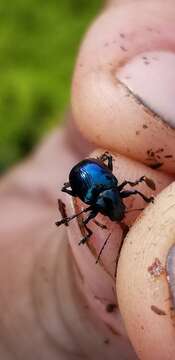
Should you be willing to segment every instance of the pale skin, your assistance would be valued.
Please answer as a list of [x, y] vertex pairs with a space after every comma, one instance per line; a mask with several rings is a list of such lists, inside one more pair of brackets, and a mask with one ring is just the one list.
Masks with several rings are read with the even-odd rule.
[[[0, 182], [0, 211], [1, 215], [0, 232], [0, 274], [1, 278], [0, 305], [0, 356], [3, 360], [20, 359], [62, 359], [109, 359], [173, 359], [175, 351], [175, 333], [172, 307], [165, 270], [166, 257], [170, 246], [174, 243], [175, 233], [174, 229], [175, 213], [174, 163], [175, 151], [174, 80], [175, 18], [174, 1], [144, 1], [112, 1], [106, 6], [102, 16], [97, 19], [84, 40], [77, 62], [73, 79], [72, 94], [72, 115], [68, 115], [67, 126], [50, 134], [29, 158], [12, 170]], [[92, 224], [94, 235], [88, 246], [77, 246], [82, 234], [77, 222], [73, 221], [68, 229], [63, 226], [57, 229], [54, 223], [59, 217], [56, 200], [60, 195], [60, 190], [64, 182], [68, 181], [68, 173], [73, 164], [93, 152], [92, 156], [98, 156], [107, 149], [112, 152], [114, 159], [114, 172], [120, 183], [125, 179], [134, 180], [145, 174], [156, 183], [156, 192], [142, 183], [138, 189], [148, 196], [155, 195], [155, 204], [150, 204], [136, 221], [139, 211], [128, 214], [125, 221], [128, 225], [134, 224], [127, 236], [120, 255], [116, 281], [114, 277], [116, 252], [119, 248], [122, 235], [122, 228], [99, 217], [98, 220], [105, 223], [112, 232], [111, 238], [103, 252], [100, 263], [95, 264], [96, 257], [109, 231]], [[69, 215], [78, 210], [83, 206], [78, 202], [73, 203], [69, 195], [61, 196], [65, 201]], [[139, 208], [146, 205], [139, 197], [125, 200], [128, 208]], [[151, 268], [156, 259], [160, 260], [160, 274], [153, 276]], [[109, 304], [114, 304], [117, 298], [118, 306], [108, 313]], [[152, 169], [146, 165], [161, 163], [160, 169]], [[134, 61], [127, 67], [128, 60]], [[154, 148], [154, 156], [150, 151]], [[161, 148], [165, 150], [155, 152]]]

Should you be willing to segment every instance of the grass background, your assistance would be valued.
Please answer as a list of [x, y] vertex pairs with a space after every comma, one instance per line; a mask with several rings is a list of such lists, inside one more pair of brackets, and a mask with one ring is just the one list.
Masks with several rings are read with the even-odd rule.
[[91, 20], [95, 17], [101, 5], [101, 0], [1, 0], [0, 5], [0, 173], [4, 172], [9, 166], [16, 162], [28, 153], [44, 132], [46, 132], [55, 125], [63, 112], [69, 99], [71, 76], [78, 48], [82, 37]]

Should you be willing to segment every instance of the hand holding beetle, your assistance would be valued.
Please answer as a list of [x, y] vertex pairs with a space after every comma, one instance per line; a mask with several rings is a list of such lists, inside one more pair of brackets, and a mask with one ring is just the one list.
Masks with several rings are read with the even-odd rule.
[[[1, 200], [0, 204], [1, 214], [0, 236], [1, 254], [0, 264], [1, 284], [0, 309], [1, 320], [0, 333], [0, 358], [6, 360], [15, 359], [98, 359], [136, 359], [136, 354], [141, 359], [173, 359], [175, 348], [172, 305], [166, 273], [166, 261], [168, 252], [174, 241], [175, 205], [175, 190], [173, 180], [175, 155], [174, 110], [174, 75], [175, 57], [173, 52], [175, 42], [174, 31], [175, 21], [174, 1], [149, 1], [145, 2], [129, 1], [111, 1], [110, 6], [94, 24], [87, 35], [80, 51], [73, 80], [72, 103], [74, 120], [82, 133], [99, 148], [108, 149], [114, 157], [113, 172], [120, 184], [125, 180], [135, 181], [144, 175], [156, 184], [156, 191], [152, 191], [146, 184], [142, 183], [135, 188], [148, 197], [163, 191], [155, 199], [155, 204], [148, 207], [135, 223], [134, 222], [140, 211], [126, 214], [126, 226], [134, 224], [125, 239], [120, 255], [117, 272], [117, 305], [116, 298], [114, 272], [116, 255], [125, 230], [117, 225], [111, 226], [110, 220], [104, 223], [104, 228], [91, 224], [94, 234], [88, 245], [78, 246], [78, 242], [84, 231], [81, 222], [74, 221], [66, 228], [55, 228], [54, 222], [58, 217], [56, 209], [56, 200], [72, 166], [84, 158], [89, 151], [83, 140], [79, 149], [77, 148], [80, 137], [75, 127], [61, 130], [50, 136], [31, 159], [12, 171], [1, 180], [0, 192]], [[144, 201], [137, 196], [126, 199], [127, 209], [144, 207]], [[65, 204], [69, 215], [82, 210], [82, 203], [78, 200]], [[105, 237], [110, 231], [111, 236], [101, 256], [99, 263], [95, 264], [96, 256], [100, 250]], [[99, 157], [105, 150], [98, 150], [90, 156]], [[170, 255], [167, 267], [171, 270], [173, 259]], [[173, 279], [173, 271], [170, 271], [169, 282]], [[96, 218], [98, 223], [105, 218]], [[68, 227], [69, 243], [67, 236]]]

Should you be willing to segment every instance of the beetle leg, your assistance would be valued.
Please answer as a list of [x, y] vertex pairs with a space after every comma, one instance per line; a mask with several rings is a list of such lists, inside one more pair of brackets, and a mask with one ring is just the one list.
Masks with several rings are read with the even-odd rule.
[[152, 197], [147, 197], [143, 194], [137, 190], [128, 190], [130, 191], [126, 191], [120, 192], [120, 194], [121, 198], [125, 198], [130, 196], [133, 195], [137, 195], [137, 194], [141, 196], [144, 200], [144, 201], [148, 203], [152, 202], [152, 203], [154, 202], [154, 198], [151, 196]]
[[118, 190], [121, 191], [127, 184], [131, 186], [135, 186], [142, 182], [145, 182], [145, 176], [143, 176], [138, 179], [139, 180], [133, 181], [128, 181], [126, 180], [123, 182], [118, 186]]
[[89, 241], [89, 239], [93, 233], [92, 230], [89, 229], [85, 223], [84, 226], [87, 232], [87, 234], [79, 241], [79, 245], [84, 244], [85, 244], [88, 239]]
[[65, 217], [60, 220], [56, 222], [55, 223], [57, 227], [58, 225], [58, 227], [63, 224], [65, 224], [67, 226], [70, 221], [79, 216], [83, 213], [84, 213], [88, 211], [92, 210], [92, 206], [90, 206], [84, 209], [80, 212], [69, 217]]
[[66, 193], [72, 196], [76, 196], [75, 195], [72, 190], [69, 190], [68, 187], [70, 187], [70, 183], [68, 182], [69, 183], [64, 183], [64, 185], [61, 190], [61, 191]]
[[107, 166], [111, 171], [112, 173], [113, 169], [113, 160], [112, 155], [107, 152], [104, 153], [98, 158], [100, 161], [105, 162], [107, 159], [108, 163]]
[[134, 186], [135, 186], [142, 182], [146, 182], [144, 183], [153, 190], [156, 190], [156, 186], [153, 180], [149, 178], [148, 178], [145, 176], [141, 176], [138, 180], [134, 181], [129, 181], [125, 180], [123, 183], [118, 186], [118, 190], [121, 191], [127, 184], [133, 187]]
[[83, 221], [83, 224], [85, 228], [87, 231], [87, 235], [86, 235], [80, 240], [79, 245], [84, 244], [91, 236], [93, 232], [92, 231], [92, 230], [87, 227], [87, 223], [97, 215], [97, 210], [92, 210], [86, 219], [86, 220]]
[[[64, 202], [60, 199], [58, 199], [58, 208], [62, 217], [62, 219], [67, 217], [66, 208], [66, 206]], [[65, 223], [65, 226], [68, 226], [68, 223], [65, 219], [64, 225]]]

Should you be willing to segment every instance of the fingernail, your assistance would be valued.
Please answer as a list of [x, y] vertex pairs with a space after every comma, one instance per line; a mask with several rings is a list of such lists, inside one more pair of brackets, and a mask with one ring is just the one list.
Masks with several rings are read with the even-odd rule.
[[173, 128], [175, 127], [175, 108], [174, 104], [175, 92], [175, 55], [173, 52], [163, 51], [152, 51], [140, 54], [124, 66], [116, 75], [119, 80], [125, 85], [151, 109], [156, 113]]
[[170, 292], [174, 309], [175, 309], [175, 244], [173, 245], [172, 245], [168, 253], [166, 264], [167, 277], [169, 285]]

